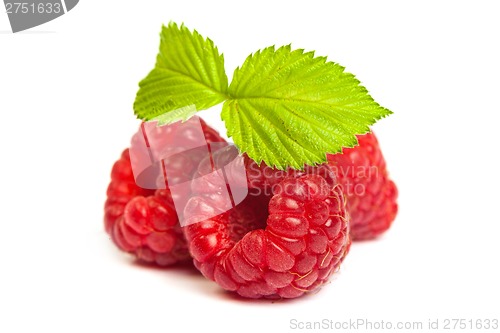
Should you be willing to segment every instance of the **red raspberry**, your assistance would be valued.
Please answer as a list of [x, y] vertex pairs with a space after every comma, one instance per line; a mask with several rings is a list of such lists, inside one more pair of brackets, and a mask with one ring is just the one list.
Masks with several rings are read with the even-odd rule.
[[[195, 193], [188, 202], [184, 212], [188, 225], [190, 217], [199, 222], [183, 228], [196, 266], [206, 277], [214, 281], [227, 290], [236, 292], [241, 296], [253, 298], [294, 298], [315, 290], [327, 281], [330, 275], [338, 268], [348, 251], [350, 242], [348, 228], [348, 217], [345, 209], [343, 193], [337, 183], [335, 176], [328, 167], [307, 168], [305, 172], [284, 172], [257, 165], [246, 158], [250, 192], [244, 201], [231, 210], [218, 215], [224, 200], [215, 193], [205, 193], [202, 189]], [[269, 196], [265, 190], [270, 189]], [[263, 171], [260, 175], [256, 170]]]
[[[134, 254], [139, 260], [150, 263], [154, 263], [163, 266], [189, 260], [190, 258], [186, 242], [179, 225], [177, 216], [169, 190], [148, 190], [137, 186], [133, 175], [128, 148], [112, 168], [111, 179], [107, 192], [108, 199], [105, 204], [105, 215], [104, 220], [106, 232], [110, 235], [114, 243], [123, 251]], [[200, 119], [205, 138], [209, 142], [225, 142], [217, 133]], [[195, 167], [187, 168], [188, 161], [179, 164], [179, 173], [195, 172]], [[186, 142], [190, 140], [198, 140], [189, 129], [184, 127], [183, 136]], [[168, 141], [169, 137], [168, 133], [156, 133], [160, 138]], [[178, 142], [174, 149], [182, 149]], [[138, 138], [134, 135], [133, 144]], [[165, 142], [165, 147], [168, 148], [168, 142]]]
[[335, 172], [347, 198], [347, 205], [351, 220], [351, 237], [355, 240], [363, 240], [375, 238], [387, 230], [391, 225], [397, 213], [398, 208], [396, 200], [398, 195], [396, 186], [393, 181], [389, 179], [385, 161], [381, 151], [376, 136], [372, 133], [358, 136], [359, 145], [353, 148], [344, 149], [342, 154], [328, 155], [328, 163]]

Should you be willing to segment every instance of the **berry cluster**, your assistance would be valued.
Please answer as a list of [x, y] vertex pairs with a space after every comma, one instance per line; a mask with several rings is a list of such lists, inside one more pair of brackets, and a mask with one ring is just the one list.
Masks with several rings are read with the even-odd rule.
[[[113, 168], [105, 206], [105, 229], [113, 241], [121, 250], [135, 255], [139, 260], [164, 266], [191, 260], [204, 276], [214, 281], [223, 288], [248, 298], [294, 298], [317, 289], [337, 270], [349, 251], [351, 240], [374, 238], [388, 229], [395, 217], [397, 210], [395, 185], [388, 177], [385, 162], [374, 134], [359, 136], [359, 146], [344, 150], [343, 154], [329, 155], [327, 164], [306, 168], [300, 171], [291, 169], [284, 171], [273, 169], [263, 164], [259, 165], [245, 155], [243, 159], [246, 173], [245, 185], [249, 192], [243, 201], [231, 209], [221, 209], [225, 203], [221, 195], [224, 184], [206, 182], [191, 186], [191, 193], [187, 193], [184, 211], [185, 227], [180, 226], [168, 184], [165, 189], [147, 190], [138, 186], [134, 179], [128, 149], [124, 152]], [[188, 174], [194, 178], [205, 173], [207, 168], [213, 167], [213, 160], [194, 158], [177, 163], [179, 173]], [[200, 119], [207, 144], [224, 141], [217, 133]], [[181, 142], [171, 149], [183, 149]], [[186, 131], [186, 142], [191, 139], [190, 132]]]

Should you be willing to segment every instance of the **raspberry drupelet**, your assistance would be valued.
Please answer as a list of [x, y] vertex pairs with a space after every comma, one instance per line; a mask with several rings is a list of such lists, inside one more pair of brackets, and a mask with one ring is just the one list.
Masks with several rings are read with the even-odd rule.
[[339, 182], [342, 186], [347, 199], [347, 206], [351, 219], [351, 236], [353, 240], [365, 240], [372, 239], [382, 234], [389, 229], [396, 216], [398, 210], [397, 199], [398, 193], [395, 184], [389, 177], [387, 170], [386, 163], [375, 134], [370, 133], [358, 136], [359, 145], [353, 148], [345, 148], [342, 154], [328, 155], [328, 163], [336, 174]]
[[[155, 190], [145, 189], [138, 186], [134, 177], [128, 148], [122, 154], [120, 159], [114, 164], [111, 175], [111, 181], [108, 187], [104, 219], [105, 229], [117, 247], [121, 250], [133, 254], [139, 261], [165, 266], [190, 261], [190, 257], [185, 239], [182, 232], [169, 188]], [[186, 140], [176, 141], [177, 145], [171, 149], [181, 149], [184, 142], [187, 146], [190, 141], [225, 142], [214, 129], [210, 127], [200, 118], [196, 117], [200, 121], [203, 132], [205, 138], [197, 138], [193, 135], [196, 131], [190, 128], [189, 124], [182, 128], [181, 138]], [[157, 143], [165, 141], [164, 147], [169, 149], [167, 142], [173, 135], [166, 129], [161, 129], [156, 132], [152, 132], [153, 139], [157, 139]], [[182, 161], [185, 163], [178, 163], [178, 171], [183, 174], [195, 172], [196, 161], [189, 167], [190, 161]], [[137, 133], [132, 140], [132, 147], [137, 143]]]
[[[327, 166], [308, 168], [304, 171], [291, 171], [285, 172], [258, 165], [246, 157], [247, 170], [253, 169], [259, 171], [247, 174], [250, 193], [244, 201], [230, 211], [219, 213], [220, 201], [217, 195], [194, 192], [185, 209], [187, 220], [191, 217], [202, 221], [183, 228], [196, 266], [206, 277], [216, 282], [224, 289], [237, 292], [241, 296], [252, 298], [294, 298], [316, 290], [327, 281], [331, 274], [335, 272], [348, 252], [350, 242], [348, 216], [342, 191], [336, 180], [335, 176]], [[208, 219], [199, 218], [205, 214]]]

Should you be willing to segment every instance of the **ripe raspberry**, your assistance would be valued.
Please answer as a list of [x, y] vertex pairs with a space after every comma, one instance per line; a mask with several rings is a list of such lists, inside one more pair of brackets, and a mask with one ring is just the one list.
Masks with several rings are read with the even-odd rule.
[[363, 240], [375, 238], [387, 230], [391, 225], [397, 213], [397, 189], [393, 181], [389, 179], [385, 161], [381, 151], [376, 136], [372, 133], [358, 136], [359, 145], [353, 148], [344, 149], [342, 154], [328, 155], [328, 162], [336, 174], [347, 198], [347, 205], [351, 220], [351, 237], [355, 240]]
[[[195, 265], [207, 278], [216, 282], [224, 289], [237, 292], [241, 296], [252, 298], [294, 298], [315, 290], [328, 280], [329, 276], [337, 269], [347, 253], [350, 245], [348, 220], [342, 191], [336, 182], [335, 176], [328, 167], [309, 168], [304, 172], [284, 172], [257, 165], [247, 158], [246, 161], [250, 192], [243, 202], [228, 212], [218, 213], [224, 199], [213, 193], [207, 194], [202, 191], [195, 192], [188, 202], [184, 212], [188, 222], [190, 218], [203, 221], [183, 227]], [[256, 170], [263, 171], [260, 175]]]
[[[190, 259], [185, 239], [182, 233], [169, 189], [155, 190], [144, 189], [136, 185], [133, 173], [128, 148], [113, 167], [111, 175], [111, 182], [108, 187], [104, 221], [106, 231], [117, 246], [123, 251], [134, 254], [139, 260], [164, 266], [186, 261]], [[176, 141], [176, 145], [169, 146], [168, 141], [172, 136], [160, 130], [151, 133], [159, 143], [177, 150], [182, 149], [183, 144], [188, 145], [190, 141], [200, 140], [192, 136], [194, 131], [190, 131], [189, 127], [183, 127], [182, 142]], [[217, 132], [208, 126], [203, 120], [199, 119], [207, 142], [224, 142]], [[168, 169], [184, 174], [194, 172], [197, 161], [189, 166], [189, 161], [183, 161], [177, 164], [178, 168]], [[133, 136], [132, 145], [137, 144], [138, 136]]]

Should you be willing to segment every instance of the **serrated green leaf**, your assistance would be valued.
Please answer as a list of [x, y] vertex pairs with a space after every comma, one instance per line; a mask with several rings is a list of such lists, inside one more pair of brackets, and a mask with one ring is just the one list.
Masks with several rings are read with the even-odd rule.
[[[224, 59], [212, 41], [204, 38], [196, 31], [191, 32], [182, 24], [179, 28], [175, 23], [171, 23], [166, 27], [162, 27], [160, 48], [155, 67], [139, 84], [140, 88], [137, 94], [134, 106], [135, 114], [142, 120], [161, 119], [165, 123], [181, 120], [192, 111], [193, 107], [197, 110], [207, 109], [225, 100], [227, 91], [228, 83], [224, 68]], [[169, 115], [173, 110], [178, 110]]]
[[192, 116], [198, 112], [194, 104], [184, 107], [174, 110], [165, 113], [151, 119], [151, 121], [156, 121], [159, 123], [156, 125], [161, 126], [173, 123], [179, 120], [183, 122], [187, 120]]
[[357, 144], [356, 135], [368, 132], [371, 124], [392, 113], [374, 101], [367, 91], [352, 74], [344, 72], [344, 67], [332, 62], [328, 62], [325, 57], [315, 57], [313, 52], [305, 52], [300, 49], [292, 51], [290, 45], [279, 48], [269, 47], [248, 57], [243, 65], [235, 70], [233, 80], [228, 89], [229, 100], [224, 103], [222, 114], [228, 133], [242, 152], [246, 152], [251, 158], [258, 162], [263, 161], [268, 165], [283, 169], [289, 166], [296, 168], [303, 168], [304, 164], [314, 165], [326, 161], [326, 153], [338, 153], [344, 147], [352, 147]]
[[185, 27], [170, 23], [168, 27], [162, 27], [160, 49], [155, 67], [141, 83], [134, 106], [135, 114], [143, 120], [157, 120], [160, 125], [187, 119], [196, 112], [225, 101], [222, 112], [228, 133], [242, 152], [246, 152], [252, 159], [283, 169], [287, 167], [301, 168], [306, 164], [313, 165], [326, 161], [326, 153], [338, 153], [344, 147], [351, 147], [357, 144], [355, 135], [368, 132], [370, 125], [391, 112], [374, 101], [367, 91], [353, 75], [345, 72], [343, 66], [327, 61], [325, 57], [314, 57], [314, 53], [291, 49], [289, 45], [277, 49], [269, 47], [249, 56], [241, 68], [236, 69], [232, 83], [229, 87], [224, 69], [224, 59], [210, 39], [205, 39], [195, 31], [191, 32]]

